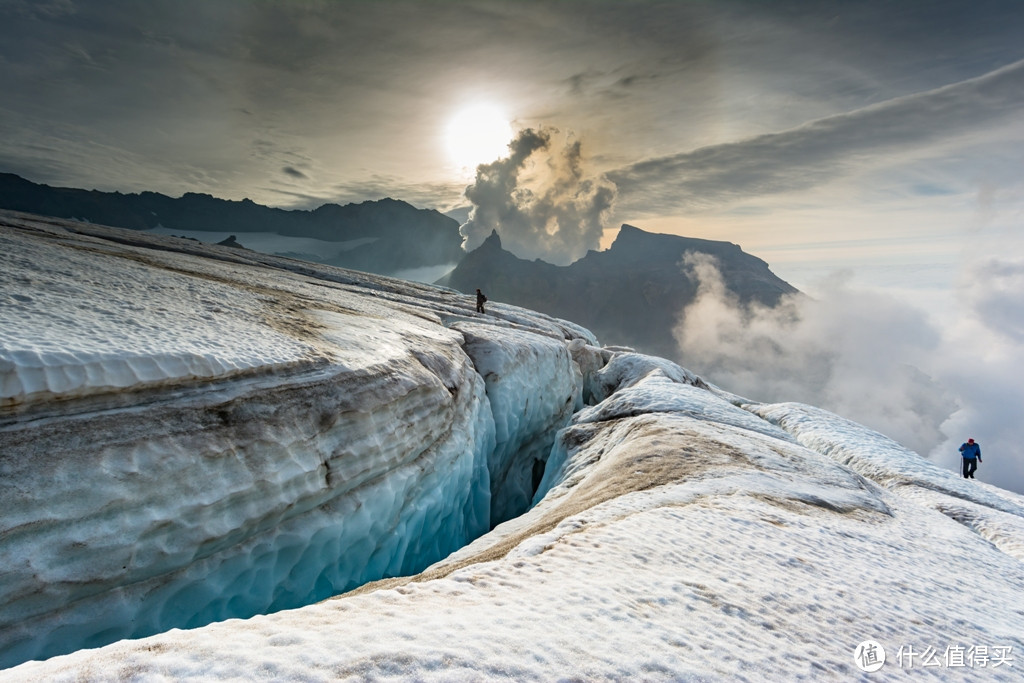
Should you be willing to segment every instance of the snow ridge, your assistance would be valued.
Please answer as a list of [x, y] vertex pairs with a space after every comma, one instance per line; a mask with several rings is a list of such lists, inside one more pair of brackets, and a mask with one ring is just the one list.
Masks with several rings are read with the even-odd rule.
[[898, 494], [944, 514], [974, 531], [999, 549], [1024, 562], [1024, 497], [980, 482], [967, 481], [925, 459], [888, 438], [863, 426], [815, 407], [794, 403], [765, 405], [748, 403], [745, 408], [790, 432], [801, 443], [845, 465]]

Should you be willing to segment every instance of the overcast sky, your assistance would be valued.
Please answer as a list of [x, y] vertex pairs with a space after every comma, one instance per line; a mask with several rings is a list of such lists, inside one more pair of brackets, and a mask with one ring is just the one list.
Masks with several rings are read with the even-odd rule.
[[0, 0], [0, 168], [43, 183], [122, 191], [156, 190], [176, 197], [188, 190], [294, 208], [391, 196], [443, 211], [467, 204], [462, 192], [472, 179], [457, 171], [444, 149], [445, 124], [471, 103], [491, 103], [506, 111], [515, 129], [549, 127], [580, 145], [585, 173], [613, 180], [618, 190], [614, 209], [605, 215], [605, 246], [623, 221], [649, 229], [734, 241], [765, 258], [800, 285], [836, 267], [893, 267], [891, 246], [942, 253], [913, 256], [934, 283], [949, 284], [937, 267], [957, 258], [965, 234], [1020, 222], [1024, 119], [1024, 3], [1007, 1], [724, 2], [473, 2], [137, 0]]
[[[1019, 281], [1024, 277], [1024, 3], [1016, 0], [713, 2], [564, 0], [560, 2], [465, 2], [166, 0], [0, 0], [0, 168], [45, 184], [125, 191], [155, 190], [174, 196], [191, 191], [297, 209], [390, 196], [444, 211], [469, 204], [463, 192], [474, 179], [456, 168], [444, 148], [447, 123], [471, 104], [490, 104], [506, 112], [514, 130], [542, 130], [554, 155], [571, 148], [573, 182], [520, 216], [558, 213], [548, 204], [581, 193], [596, 201], [573, 212], [574, 220], [601, 220], [603, 231], [579, 223], [583, 241], [559, 240], [560, 249], [607, 245], [619, 224], [733, 242], [770, 262], [776, 273], [807, 291], [833, 291], [837, 271], [851, 287], [873, 288], [926, 311], [929, 324], [946, 336], [942, 373], [964, 365], [972, 337], [985, 346], [968, 378], [1016, 376], [1024, 359]], [[993, 405], [1015, 413], [1023, 394], [1006, 385], [974, 411], [991, 417]], [[527, 184], [525, 165], [505, 164], [508, 182]], [[983, 424], [960, 415], [957, 430]], [[479, 184], [473, 196], [487, 197], [493, 185]]]

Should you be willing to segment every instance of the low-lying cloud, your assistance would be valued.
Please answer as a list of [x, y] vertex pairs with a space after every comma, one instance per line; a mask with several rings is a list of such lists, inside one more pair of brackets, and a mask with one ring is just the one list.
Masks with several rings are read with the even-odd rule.
[[[962, 408], [943, 425], [946, 433], [959, 437], [974, 436], [983, 446], [983, 480], [1024, 493], [1024, 438], [1020, 412], [1024, 402], [1024, 386], [1020, 379], [1024, 361], [1024, 308], [1020, 293], [1024, 288], [1024, 258], [1007, 256], [981, 259], [967, 265], [961, 273], [959, 289], [964, 314], [951, 316], [943, 323], [946, 327], [942, 379], [959, 395]], [[948, 443], [939, 447], [943, 451], [953, 450], [960, 442], [952, 437]]]
[[523, 258], [538, 258], [561, 265], [568, 264], [582, 256], [590, 249], [597, 249], [616, 196], [616, 187], [604, 178], [589, 176], [584, 172], [580, 141], [568, 140], [559, 149], [553, 139], [558, 131], [548, 128], [534, 129], [528, 128], [521, 131], [509, 145], [510, 156], [478, 166], [474, 183], [466, 189], [465, 196], [473, 205], [469, 218], [460, 228], [464, 249], [471, 250], [479, 246], [493, 230], [497, 230], [505, 248]]
[[741, 304], [726, 288], [713, 258], [689, 254], [682, 265], [701, 282], [697, 298], [683, 311], [675, 331], [683, 364], [724, 388], [757, 401], [796, 401], [817, 405], [876, 429], [948, 469], [959, 467], [958, 445], [972, 436], [981, 443], [985, 457], [981, 480], [1024, 493], [1024, 458], [1021, 451], [1019, 406], [1024, 404], [1024, 389], [1017, 380], [1024, 363], [1024, 344], [1017, 302], [1007, 308], [1001, 304], [1015, 287], [1024, 284], [1024, 261], [1000, 261], [976, 265], [968, 275], [963, 298], [966, 312], [939, 327], [920, 310], [889, 295], [852, 289], [840, 276], [824, 284], [814, 296], [790, 295], [774, 308]]

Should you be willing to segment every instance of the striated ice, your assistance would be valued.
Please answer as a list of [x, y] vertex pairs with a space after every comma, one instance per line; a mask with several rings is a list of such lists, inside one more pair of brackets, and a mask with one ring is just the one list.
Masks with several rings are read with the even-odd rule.
[[940, 467], [883, 435], [864, 426], [816, 407], [795, 403], [777, 404], [749, 404], [747, 409], [793, 434], [800, 443], [828, 456], [886, 487], [898, 491], [905, 486], [922, 487], [1024, 518], [1024, 496], [976, 482], [963, 480], [955, 473]]
[[652, 373], [657, 373], [676, 383], [693, 384], [703, 384], [696, 375], [668, 360], [628, 351], [615, 353], [605, 364], [588, 377], [587, 387], [594, 403], [602, 401], [615, 392], [628, 387]]
[[936, 465], [885, 436], [859, 424], [815, 407], [796, 403], [778, 404], [749, 404], [748, 409], [791, 432], [801, 443], [836, 460], [905, 498], [937, 511], [964, 525], [1006, 553], [1024, 562], [1024, 496], [983, 483], [961, 479], [957, 474]]
[[[261, 677], [303, 680], [627, 680], [841, 680], [865, 678], [852, 657], [859, 643], [869, 638], [882, 643], [889, 657], [884, 674], [949, 680], [949, 667], [900, 671], [895, 657], [901, 647], [942, 652], [950, 646], [1008, 648], [1014, 657], [1024, 648], [1024, 614], [1014, 606], [1024, 585], [1024, 564], [968, 526], [877, 484], [774, 427], [758, 430], [720, 418], [734, 415], [713, 391], [687, 385], [671, 402], [683, 409], [627, 414], [602, 404], [558, 435], [565, 458], [546, 495], [534, 507], [413, 577], [396, 579], [308, 607], [125, 642], [13, 669], [6, 678], [28, 681], [123, 675], [145, 678], [249, 680]], [[609, 399], [625, 409], [624, 391], [641, 403], [659, 400], [652, 386], [665, 388], [661, 375], [639, 368]], [[1000, 668], [961, 668], [955, 679], [1015, 681], [1016, 662]], [[702, 391], [711, 405], [700, 411]]]
[[[266, 306], [257, 292], [208, 279], [193, 278], [170, 267], [155, 268], [139, 255], [128, 252], [102, 259], [91, 249], [101, 250], [99, 244], [72, 244], [6, 231], [0, 234], [0, 251], [6, 257], [0, 281], [7, 302], [0, 306], [0, 405], [20, 405], [31, 401], [61, 399], [87, 394], [184, 380], [205, 379], [278, 365], [294, 364], [310, 357], [311, 346], [290, 335], [269, 328], [253, 338], [251, 320], [266, 317]], [[220, 308], [228, 300], [231, 308]]]
[[616, 391], [598, 405], [581, 410], [573, 419], [574, 424], [597, 422], [649, 413], [672, 413], [691, 416], [710, 422], [719, 422], [767, 434], [776, 438], [787, 440], [793, 439], [785, 431], [720, 398], [706, 389], [671, 379], [658, 369], [646, 374], [638, 381]]
[[[6, 403], [0, 413], [0, 500], [0, 665], [130, 638], [305, 605], [373, 580], [415, 573], [484, 533], [491, 527], [492, 469], [513, 480], [519, 448], [536, 443], [526, 462], [545, 457], [555, 432], [572, 416], [560, 395], [578, 395], [578, 373], [566, 348], [565, 331], [552, 319], [519, 310], [498, 335], [476, 322], [471, 336], [441, 322], [456, 311], [473, 320], [469, 298], [432, 289], [433, 301], [412, 296], [419, 288], [383, 278], [352, 286], [363, 275], [261, 256], [273, 264], [215, 260], [127, 240], [127, 233], [91, 226], [31, 225], [29, 230], [0, 230], [8, 250], [1, 277], [33, 294], [15, 294], [0, 337]], [[557, 402], [532, 377], [534, 362], [553, 386], [561, 383]], [[530, 488], [509, 497], [524, 510], [534, 491]], [[475, 363], [503, 373], [483, 380]], [[496, 449], [496, 423], [502, 428], [502, 448]]]

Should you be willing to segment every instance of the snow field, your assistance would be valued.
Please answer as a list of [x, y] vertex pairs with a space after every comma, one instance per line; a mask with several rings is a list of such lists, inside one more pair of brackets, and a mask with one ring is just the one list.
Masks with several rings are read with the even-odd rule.
[[[82, 647], [104, 646], [0, 671], [3, 680], [490, 680], [872, 680], [854, 665], [854, 650], [865, 638], [879, 641], [889, 654], [883, 678], [895, 676], [900, 647], [1003, 646], [1024, 653], [1021, 498], [991, 487], [968, 485], [872, 431], [806, 405], [753, 405], [725, 394], [667, 360], [593, 347], [593, 338], [551, 319], [496, 304], [490, 318], [476, 317], [466, 296], [304, 265], [300, 274], [236, 263], [205, 264], [173, 252], [160, 262], [253, 292], [258, 282], [283, 292], [262, 302], [272, 310], [250, 331], [285, 330], [323, 361], [319, 365], [169, 395], [164, 399], [0, 424], [0, 499], [15, 501], [0, 519], [0, 591], [14, 600], [0, 604], [0, 651], [11, 661]], [[1019, 681], [1019, 667], [924, 668], [918, 660], [916, 679]], [[548, 460], [532, 508], [446, 556], [492, 523], [492, 494], [511, 510], [534, 482], [533, 460]], [[299, 609], [285, 609], [371, 577], [409, 574]], [[137, 627], [136, 635], [174, 625], [199, 627], [108, 644]], [[265, 608], [282, 610], [262, 616], [200, 624]]]
[[217, 377], [279, 365], [292, 365], [308, 358], [312, 348], [294, 337], [269, 329], [253, 336], [251, 320], [266, 317], [264, 301], [254, 292], [153, 267], [128, 257], [100, 257], [91, 250], [5, 231], [0, 238], [0, 405], [9, 405], [186, 380]]

